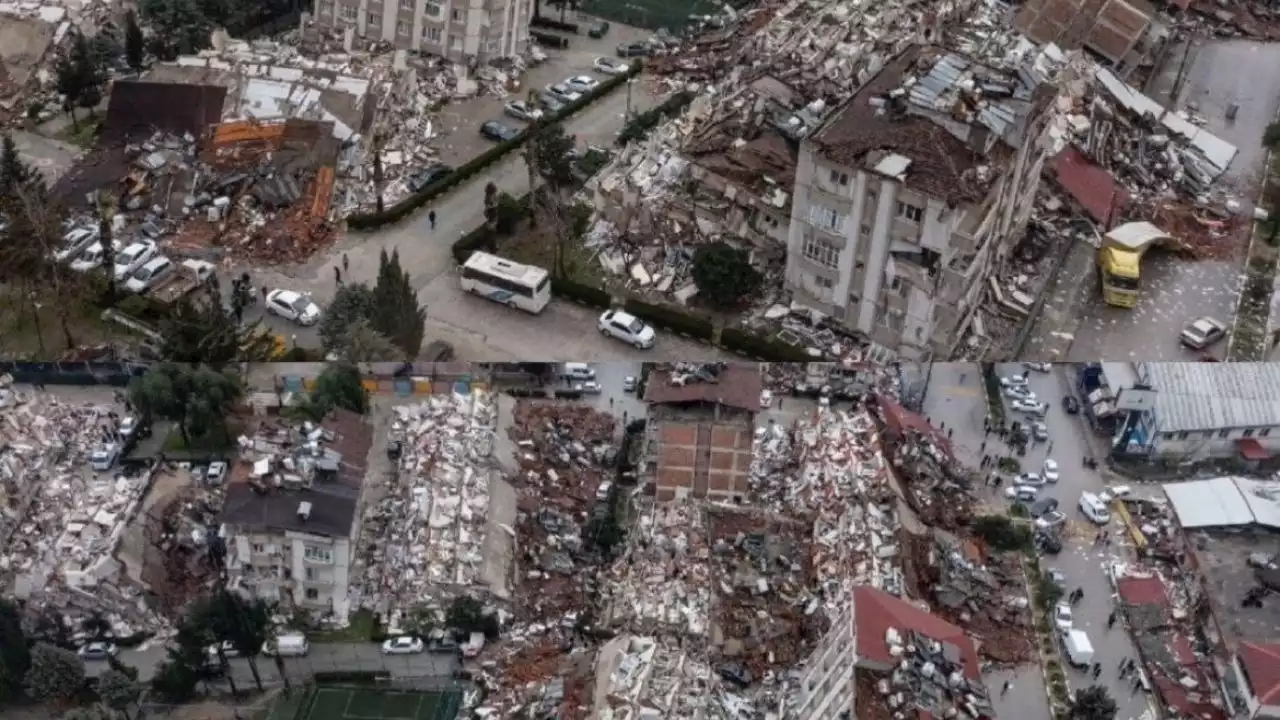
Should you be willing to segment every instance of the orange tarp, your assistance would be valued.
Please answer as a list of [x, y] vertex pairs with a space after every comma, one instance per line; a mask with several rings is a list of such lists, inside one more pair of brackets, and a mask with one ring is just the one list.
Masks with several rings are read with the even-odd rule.
[[278, 140], [283, 137], [285, 130], [285, 123], [281, 122], [266, 124], [253, 120], [223, 122], [214, 129], [213, 145], [217, 146], [252, 141]]

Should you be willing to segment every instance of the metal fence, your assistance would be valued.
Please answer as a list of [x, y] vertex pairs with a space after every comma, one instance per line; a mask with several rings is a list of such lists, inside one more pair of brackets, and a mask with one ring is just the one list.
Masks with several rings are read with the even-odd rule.
[[131, 379], [144, 373], [147, 367], [145, 364], [121, 362], [44, 362], [0, 361], [0, 375], [9, 374], [17, 383], [52, 385], [74, 385], [81, 386], [102, 385], [121, 387], [128, 385]]

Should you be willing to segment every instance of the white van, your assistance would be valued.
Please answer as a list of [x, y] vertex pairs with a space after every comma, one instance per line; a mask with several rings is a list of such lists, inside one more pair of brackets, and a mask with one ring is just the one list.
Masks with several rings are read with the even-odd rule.
[[1089, 492], [1082, 492], [1079, 502], [1079, 508], [1094, 524], [1104, 525], [1111, 521], [1111, 515], [1106, 503], [1097, 495]]
[[263, 645], [262, 654], [267, 656], [296, 657], [306, 656], [309, 652], [309, 642], [304, 634], [298, 633], [281, 634], [273, 640], [269, 640]]
[[564, 377], [574, 380], [594, 380], [596, 376], [595, 370], [585, 363], [577, 362], [564, 362], [563, 373]]
[[1094, 650], [1086, 632], [1078, 629], [1070, 629], [1062, 631], [1062, 642], [1065, 654], [1069, 663], [1076, 667], [1088, 667], [1093, 662]]

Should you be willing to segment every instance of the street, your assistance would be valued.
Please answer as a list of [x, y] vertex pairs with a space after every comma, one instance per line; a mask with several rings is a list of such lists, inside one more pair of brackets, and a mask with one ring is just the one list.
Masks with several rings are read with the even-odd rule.
[[[1083, 461], [1086, 456], [1100, 457], [1102, 453], [1084, 419], [1065, 413], [1061, 399], [1071, 391], [1072, 365], [1055, 365], [1051, 373], [1030, 373], [1030, 388], [1051, 407], [1044, 421], [1049, 430], [1050, 442], [1034, 444], [1021, 460], [1025, 471], [1038, 471], [1052, 448], [1052, 457], [1060, 465], [1061, 480], [1046, 487], [1041, 496], [1056, 497], [1068, 518], [1062, 553], [1042, 558], [1042, 567], [1059, 569], [1066, 577], [1067, 592], [1080, 587], [1085, 597], [1074, 606], [1074, 626], [1087, 632], [1103, 670], [1097, 683], [1107, 686], [1118, 706], [1117, 720], [1140, 720], [1148, 711], [1147, 695], [1132, 692], [1131, 680], [1121, 680], [1117, 670], [1122, 659], [1137, 657], [1133, 642], [1120, 623], [1108, 631], [1107, 618], [1116, 607], [1106, 568], [1114, 562], [1127, 560], [1130, 550], [1118, 521], [1107, 527], [1114, 539], [1110, 547], [1093, 543], [1098, 528], [1084, 518], [1076, 506], [1082, 491], [1099, 492], [1106, 484], [1101, 473], [1084, 468]], [[1001, 451], [996, 436], [985, 437], [981, 429], [986, 412], [985, 392], [979, 366], [955, 363], [938, 363], [933, 365], [923, 411], [935, 425], [945, 424], [961, 458], [976, 465], [980, 461], [984, 440], [989, 453]], [[997, 674], [987, 681], [993, 693], [1007, 680], [1014, 682], [1009, 694], [994, 698], [998, 716], [1030, 720], [1049, 719], [1044, 679], [1039, 665], [1028, 665], [1012, 673]], [[1069, 686], [1075, 690], [1095, 683], [1090, 675], [1064, 665]], [[1006, 505], [1000, 488], [978, 488], [986, 505], [1002, 508]], [[1001, 375], [1023, 373], [1021, 364], [1008, 364], [996, 368]], [[1011, 414], [1010, 419], [1027, 421], [1021, 415]]]
[[[457, 659], [451, 654], [423, 653], [412, 655], [383, 655], [379, 643], [312, 643], [308, 656], [284, 658], [285, 671], [293, 681], [308, 678], [316, 672], [385, 670], [397, 676], [414, 677], [436, 676], [449, 677], [459, 667]], [[165, 648], [158, 644], [142, 649], [122, 649], [118, 657], [124, 664], [138, 669], [140, 681], [148, 681], [153, 676], [155, 669], [166, 657]], [[255, 681], [246, 658], [228, 658], [232, 678], [240, 688], [246, 688]], [[264, 684], [281, 682], [274, 658], [259, 655], [256, 666]], [[88, 662], [85, 667], [90, 675], [96, 675], [110, 668], [106, 662]]]

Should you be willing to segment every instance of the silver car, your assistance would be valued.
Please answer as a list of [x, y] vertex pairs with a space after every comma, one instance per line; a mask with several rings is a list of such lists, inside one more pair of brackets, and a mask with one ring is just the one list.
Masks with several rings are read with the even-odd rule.
[[536, 108], [529, 103], [521, 100], [517, 100], [507, 103], [504, 107], [504, 112], [508, 115], [523, 121], [530, 122], [535, 121], [541, 118], [543, 113], [541, 109]]
[[1226, 327], [1219, 321], [1211, 317], [1206, 316], [1197, 319], [1184, 328], [1180, 335], [1180, 340], [1182, 344], [1189, 348], [1197, 350], [1203, 350], [1215, 344], [1226, 336]]

